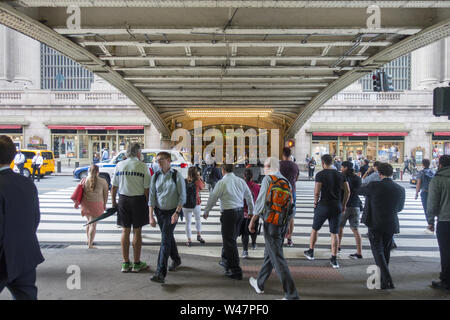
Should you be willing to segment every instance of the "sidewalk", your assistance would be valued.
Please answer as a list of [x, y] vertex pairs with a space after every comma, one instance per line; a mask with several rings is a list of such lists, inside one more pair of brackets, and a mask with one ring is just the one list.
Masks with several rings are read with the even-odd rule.
[[74, 166], [69, 167], [65, 166], [61, 166], [61, 173], [56, 172], [57, 169], [55, 167], [55, 172], [51, 174], [54, 176], [72, 176], [75, 168]]
[[[240, 281], [229, 279], [223, 275], [223, 270], [218, 264], [218, 258], [181, 254], [182, 264], [176, 272], [169, 272], [164, 285], [154, 283], [149, 280], [155, 270], [159, 247], [144, 246], [142, 260], [150, 264], [150, 270], [137, 274], [130, 273], [126, 274], [120, 272], [122, 258], [120, 250], [102, 249], [42, 249], [46, 261], [37, 268], [37, 283], [40, 300], [103, 300], [108, 299], [147, 300], [272, 300], [281, 298], [283, 294], [282, 287], [276, 275], [273, 274], [266, 284], [264, 295], [257, 295], [247, 282], [250, 276], [256, 277], [263, 259], [240, 260], [244, 273], [244, 279]], [[391, 260], [390, 267], [396, 290], [368, 290], [367, 285], [368, 276], [367, 268], [374, 263], [373, 259], [353, 260], [340, 260], [341, 268], [336, 270], [330, 267], [328, 259], [309, 261], [305, 259], [289, 259], [288, 263], [295, 281], [300, 297], [305, 300], [328, 299], [388, 300], [399, 299], [450, 299], [450, 292], [430, 288], [431, 280], [437, 278], [440, 268], [439, 259], [433, 258], [405, 257], [396, 257]], [[79, 266], [81, 273], [81, 289], [68, 290], [67, 283], [71, 283], [67, 269], [71, 265]], [[5, 290], [0, 295], [0, 300], [10, 299], [9, 291]]]

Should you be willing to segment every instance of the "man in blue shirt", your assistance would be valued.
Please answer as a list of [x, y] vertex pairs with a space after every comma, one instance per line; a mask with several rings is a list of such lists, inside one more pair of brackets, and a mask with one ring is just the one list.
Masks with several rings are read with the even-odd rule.
[[[156, 157], [158, 164], [161, 169], [154, 174], [151, 181], [149, 197], [149, 217], [151, 226], [156, 227], [157, 222], [159, 226], [161, 231], [161, 247], [159, 253], [157, 267], [155, 275], [150, 280], [159, 283], [164, 283], [167, 271], [175, 271], [177, 267], [181, 264], [181, 259], [178, 252], [176, 242], [173, 233], [179, 217], [182, 212], [182, 207], [186, 200], [186, 193], [185, 182], [181, 173], [171, 168], [171, 155], [167, 152], [159, 152]], [[169, 255], [172, 260], [171, 266], [167, 268]], [[154, 217], [155, 212], [158, 221], [156, 221]]]

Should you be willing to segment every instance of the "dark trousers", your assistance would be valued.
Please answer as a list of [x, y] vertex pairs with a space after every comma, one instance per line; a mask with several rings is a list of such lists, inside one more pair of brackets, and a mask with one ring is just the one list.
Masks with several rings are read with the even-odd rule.
[[35, 178], [35, 174], [37, 171], [37, 178], [39, 182], [40, 180], [40, 168], [41, 170], [40, 166], [36, 165], [37, 166], [33, 165], [32, 179], [34, 182]]
[[[241, 220], [240, 234], [241, 233], [243, 247], [243, 251], [248, 251], [249, 240], [250, 236], [252, 240], [252, 245], [256, 244], [257, 233], [257, 229], [254, 233], [250, 233], [248, 226], [251, 219], [249, 218], [245, 218]], [[258, 226], [258, 223], [256, 223], [256, 226]]]
[[427, 204], [428, 192], [426, 191], [421, 191], [420, 195], [422, 204], [425, 214], [425, 218], [428, 222], [427, 213], [426, 215], [427, 209]]
[[441, 267], [440, 280], [448, 286], [450, 286], [450, 221], [438, 221], [436, 229], [436, 234], [438, 242], [440, 252], [441, 262]]
[[161, 237], [161, 245], [158, 258], [156, 274], [159, 274], [164, 277], [166, 276], [168, 268], [168, 260], [169, 256], [176, 263], [181, 263], [181, 259], [178, 252], [176, 242], [174, 236], [174, 230], [177, 223], [171, 224], [171, 218], [176, 209], [168, 210], [161, 210], [155, 207], [155, 212], [157, 219], [158, 224], [162, 234]]
[[282, 227], [267, 223], [264, 223], [264, 234], [265, 242], [264, 261], [257, 278], [258, 287], [262, 290], [264, 290], [264, 284], [270, 276], [274, 267], [282, 285], [286, 300], [300, 299], [299, 298], [295, 285], [283, 253], [283, 246], [284, 238], [288, 228], [289, 223], [285, 226]]
[[239, 265], [239, 257], [237, 245], [237, 238], [241, 220], [243, 216], [243, 209], [240, 209], [233, 212], [229, 212], [226, 210], [222, 213], [220, 218], [221, 226], [221, 230], [223, 243], [222, 254], [222, 261], [225, 265], [225, 269], [230, 270], [232, 274], [242, 274], [242, 270]]
[[23, 175], [24, 169], [24, 163], [20, 163], [22, 164], [18, 164], [17, 167], [19, 170], [20, 175]]
[[5, 286], [10, 292], [15, 300], [37, 300], [37, 294], [38, 290], [35, 284], [36, 280], [36, 268], [22, 275], [15, 279], [11, 282], [7, 282], [7, 279], [0, 280], [0, 293], [4, 290]]
[[381, 285], [387, 285], [393, 282], [388, 267], [390, 259], [390, 254], [393, 238], [393, 234], [389, 233], [385, 233], [373, 230], [369, 228], [369, 232], [368, 233], [371, 246], [372, 253], [375, 260], [376, 265], [380, 268], [381, 276]]
[[309, 178], [313, 178], [314, 177], [314, 173], [315, 169], [313, 169], [309, 168], [308, 170], [308, 174]]

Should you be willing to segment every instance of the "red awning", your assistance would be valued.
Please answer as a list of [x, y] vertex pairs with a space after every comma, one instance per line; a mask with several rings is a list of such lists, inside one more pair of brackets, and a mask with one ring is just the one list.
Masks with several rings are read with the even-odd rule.
[[20, 125], [0, 125], [0, 129], [22, 129], [22, 126]]
[[63, 125], [48, 125], [49, 130], [50, 129], [71, 130], [140, 130], [144, 129], [144, 126], [128, 126], [124, 125], [120, 126], [103, 126], [99, 125], [83, 126]]
[[348, 136], [355, 137], [362, 136], [360, 137], [377, 136], [406, 136], [409, 134], [406, 132], [313, 132], [313, 136]]
[[450, 136], [450, 132], [434, 132], [434, 135], [437, 136]]

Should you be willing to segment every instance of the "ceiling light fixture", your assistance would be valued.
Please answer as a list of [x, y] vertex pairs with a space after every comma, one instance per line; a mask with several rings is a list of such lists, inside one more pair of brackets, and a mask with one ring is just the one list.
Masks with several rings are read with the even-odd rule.
[[272, 113], [274, 109], [242, 109], [220, 108], [196, 108], [194, 109], [186, 109], [184, 110], [187, 116], [191, 118], [252, 118], [259, 117], [264, 118], [269, 117]]

